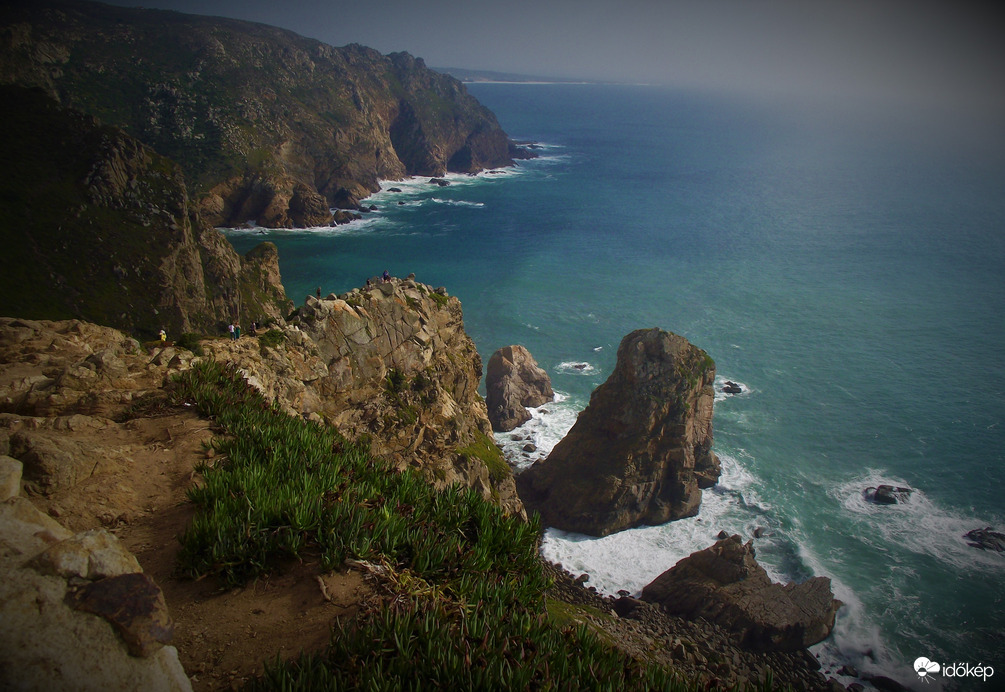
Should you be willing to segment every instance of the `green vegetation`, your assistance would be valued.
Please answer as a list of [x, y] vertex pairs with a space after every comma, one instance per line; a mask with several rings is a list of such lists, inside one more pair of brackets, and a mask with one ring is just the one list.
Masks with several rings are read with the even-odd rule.
[[500, 450], [490, 436], [480, 432], [475, 432], [475, 441], [468, 445], [457, 450], [459, 454], [480, 459], [488, 468], [491, 480], [496, 483], [511, 475], [511, 471]]
[[191, 333], [183, 333], [175, 343], [175, 346], [189, 350], [196, 356], [204, 356], [205, 354], [200, 344], [200, 340], [203, 338], [199, 334]]
[[587, 681], [592, 689], [696, 689], [667, 669], [644, 665], [605, 645], [585, 627], [558, 623], [546, 615], [544, 593], [549, 584], [537, 554], [539, 523], [507, 516], [472, 490], [453, 486], [439, 493], [412, 471], [399, 472], [328, 428], [285, 414], [247, 385], [233, 370], [214, 361], [204, 361], [175, 379], [173, 400], [191, 402], [226, 434], [211, 443], [218, 452], [215, 465], [203, 467], [204, 485], [189, 492], [198, 512], [181, 539], [180, 569], [190, 576], [215, 575], [228, 584], [240, 584], [271, 569], [288, 556], [318, 555], [323, 569], [332, 569], [348, 558], [380, 565], [395, 596], [382, 607], [335, 626], [329, 651], [269, 665], [266, 675], [250, 684], [250, 689], [572, 689]]
[[449, 296], [444, 295], [434, 292], [429, 293], [429, 295], [437, 304], [438, 306], [442, 308], [447, 306], [449, 302]]
[[276, 348], [285, 342], [286, 338], [285, 334], [280, 329], [270, 329], [259, 337], [259, 343], [261, 348]]

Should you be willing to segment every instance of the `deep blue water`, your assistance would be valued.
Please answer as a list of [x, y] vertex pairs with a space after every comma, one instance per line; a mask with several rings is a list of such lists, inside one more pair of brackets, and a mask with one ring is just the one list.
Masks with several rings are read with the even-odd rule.
[[[385, 270], [448, 289], [463, 301], [466, 326], [485, 359], [501, 345], [524, 343], [549, 372], [564, 401], [544, 407], [526, 429], [547, 452], [612, 369], [620, 337], [637, 328], [657, 326], [682, 334], [716, 359], [719, 376], [743, 383], [744, 395], [717, 398], [714, 443], [726, 469], [719, 488], [706, 492], [700, 517], [596, 540], [549, 531], [544, 552], [608, 591], [639, 589], [681, 557], [710, 544], [721, 528], [748, 536], [760, 525], [768, 535], [755, 541], [759, 559], [778, 580], [826, 574], [845, 603], [833, 638], [815, 649], [829, 667], [844, 661], [910, 681], [915, 658], [997, 666], [1005, 678], [1005, 557], [966, 546], [962, 533], [989, 525], [1005, 531], [1003, 460], [1005, 435], [1005, 165], [998, 156], [883, 117], [630, 86], [478, 84], [469, 87], [514, 138], [540, 141], [542, 157], [511, 170], [474, 177], [454, 176], [446, 189], [411, 180], [372, 198], [380, 211], [347, 227], [301, 231], [236, 231], [229, 236], [242, 252], [266, 237], [278, 245], [284, 285], [296, 301], [314, 290], [344, 292]], [[913, 487], [910, 503], [883, 508], [862, 501], [862, 489], [884, 482]], [[500, 435], [510, 452], [520, 446]]]

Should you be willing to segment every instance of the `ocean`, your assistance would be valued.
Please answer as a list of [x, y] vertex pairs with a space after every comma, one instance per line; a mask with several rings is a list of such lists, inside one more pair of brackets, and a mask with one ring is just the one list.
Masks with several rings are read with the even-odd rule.
[[[549, 529], [542, 551], [604, 592], [637, 591], [678, 560], [713, 543], [720, 530], [753, 538], [759, 562], [780, 582], [827, 575], [843, 605], [832, 637], [812, 649], [832, 676], [844, 664], [929, 689], [992, 689], [1005, 686], [1005, 555], [968, 547], [962, 534], [988, 525], [1005, 532], [1005, 160], [971, 131], [945, 137], [909, 116], [639, 86], [487, 83], [468, 85], [514, 139], [536, 142], [540, 158], [476, 176], [448, 175], [449, 187], [431, 186], [426, 178], [389, 183], [369, 200], [378, 210], [347, 226], [303, 230], [233, 229], [227, 235], [242, 253], [265, 238], [278, 244], [284, 287], [297, 303], [314, 290], [345, 292], [384, 270], [448, 289], [464, 305], [465, 325], [485, 360], [502, 345], [524, 344], [551, 376], [559, 399], [540, 408], [522, 429], [496, 437], [518, 468], [548, 453], [614, 367], [619, 339], [636, 328], [659, 327], [685, 336], [716, 359], [719, 386], [727, 379], [742, 384], [741, 395], [716, 395], [714, 448], [724, 464], [720, 484], [704, 493], [698, 517], [596, 539]], [[918, 676], [912, 667], [919, 656], [941, 663], [993, 666], [994, 678]], [[913, 488], [909, 501], [888, 507], [865, 502], [863, 489], [884, 483]]]

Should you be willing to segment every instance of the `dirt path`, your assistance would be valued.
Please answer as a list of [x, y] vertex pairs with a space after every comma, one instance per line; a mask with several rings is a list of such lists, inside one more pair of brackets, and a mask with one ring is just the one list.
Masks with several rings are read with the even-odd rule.
[[203, 445], [213, 437], [209, 422], [189, 412], [134, 419], [122, 424], [91, 418], [73, 430], [59, 431], [60, 437], [69, 437], [100, 459], [104, 470], [69, 490], [50, 497], [33, 497], [37, 506], [55, 516], [71, 530], [79, 531], [103, 526], [112, 530], [135, 555], [146, 573], [161, 587], [175, 624], [174, 640], [183, 666], [197, 691], [235, 688], [250, 677], [262, 673], [264, 661], [295, 656], [302, 651], [322, 650], [328, 643], [332, 623], [339, 617], [352, 617], [372, 593], [359, 571], [321, 575], [317, 560], [292, 561], [276, 573], [237, 589], [222, 590], [213, 578], [193, 581], [177, 573], [178, 538], [194, 514], [185, 492], [198, 480], [196, 465], [208, 457]]

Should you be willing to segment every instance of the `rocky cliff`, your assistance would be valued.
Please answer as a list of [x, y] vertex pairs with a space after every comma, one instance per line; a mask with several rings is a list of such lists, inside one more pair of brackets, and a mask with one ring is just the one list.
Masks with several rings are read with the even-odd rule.
[[212, 225], [237, 225], [251, 219], [272, 227], [328, 224], [332, 206], [349, 208], [378, 187], [378, 180], [410, 175], [439, 175], [446, 171], [469, 172], [512, 163], [508, 139], [491, 112], [472, 98], [457, 79], [428, 70], [421, 60], [402, 52], [386, 56], [357, 44], [337, 48], [272, 27], [233, 20], [117, 7], [74, 0], [24, 0], [0, 6], [0, 82], [42, 88], [64, 104], [113, 124], [180, 165], [204, 218]]
[[330, 295], [322, 300], [309, 295], [277, 348], [262, 348], [253, 341], [241, 342], [236, 350], [224, 342], [205, 342], [210, 354], [222, 349], [265, 393], [284, 403], [291, 412], [327, 420], [349, 436], [369, 439], [374, 452], [392, 459], [399, 465], [420, 468], [438, 487], [458, 482], [476, 489], [511, 512], [523, 512], [511, 473], [492, 440], [485, 404], [477, 390], [481, 375], [481, 358], [464, 328], [460, 301], [416, 280], [394, 278], [338, 296]]
[[736, 633], [744, 646], [757, 651], [796, 651], [820, 642], [830, 634], [841, 602], [833, 598], [828, 577], [815, 577], [803, 583], [782, 585], [772, 582], [765, 571], [756, 561], [752, 543], [743, 544], [739, 536], [735, 535], [719, 541], [713, 546], [693, 554], [662, 574], [642, 590], [642, 600], [661, 604], [669, 613], [695, 619], [701, 617]]
[[92, 117], [60, 107], [40, 90], [2, 85], [0, 89], [0, 162], [0, 225], [6, 245], [0, 259], [0, 314], [45, 319], [77, 318], [117, 327], [151, 339], [164, 327], [175, 339], [184, 332], [214, 333], [232, 319], [282, 319], [291, 307], [279, 280], [278, 254], [272, 245], [262, 245], [241, 258], [221, 234], [206, 224], [191, 204], [179, 167], [117, 128], [99, 125]]
[[[374, 453], [391, 459], [400, 467], [416, 467], [440, 488], [456, 482], [473, 488], [511, 512], [522, 513], [513, 478], [493, 442], [484, 402], [476, 390], [481, 376], [481, 359], [464, 329], [460, 301], [413, 280], [397, 280], [325, 299], [308, 298], [291, 325], [258, 338], [202, 340], [205, 355], [237, 366], [249, 382], [289, 412], [332, 424], [349, 437], [367, 439]], [[63, 493], [89, 479], [97, 469], [117, 468], [116, 456], [80, 447], [55, 433], [29, 431], [20, 417], [79, 416], [73, 424], [94, 427], [87, 419], [120, 417], [134, 402], [160, 396], [170, 374], [188, 368], [195, 357], [189, 350], [166, 346], [147, 353], [137, 342], [118, 331], [76, 321], [44, 322], [0, 318], [0, 409], [15, 416], [0, 421], [0, 441], [20, 459], [30, 459], [24, 478], [39, 494]]]
[[525, 347], [513, 344], [498, 350], [490, 357], [486, 373], [486, 403], [494, 432], [508, 432], [532, 418], [526, 407], [540, 406], [555, 399], [549, 376], [537, 363]]
[[696, 514], [701, 498], [700, 489], [713, 485], [719, 477], [719, 461], [711, 450], [715, 365], [709, 356], [682, 337], [656, 328], [627, 334], [619, 346], [616, 368], [606, 382], [594, 391], [589, 404], [568, 434], [545, 460], [536, 463], [517, 477], [520, 496], [527, 507], [540, 512], [545, 523], [561, 529], [601, 536], [642, 524], [657, 524]]

